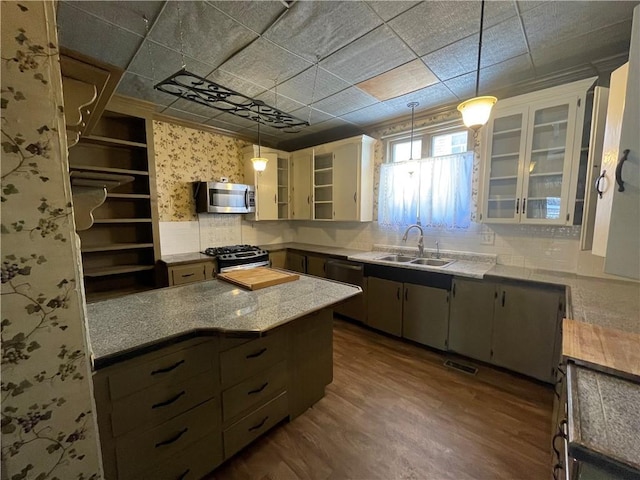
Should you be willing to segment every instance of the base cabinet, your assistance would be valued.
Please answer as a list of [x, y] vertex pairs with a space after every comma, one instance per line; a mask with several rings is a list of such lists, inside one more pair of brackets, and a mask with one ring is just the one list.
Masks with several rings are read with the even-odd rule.
[[496, 284], [492, 282], [462, 278], [454, 278], [452, 286], [452, 297], [449, 324], [449, 339], [448, 346], [451, 351], [485, 362], [491, 362], [491, 340], [496, 290]]
[[367, 320], [367, 324], [371, 327], [399, 337], [402, 335], [402, 300], [403, 284], [399, 282], [373, 277], [368, 277], [367, 286], [368, 311]]
[[101, 369], [94, 373], [93, 380], [105, 478], [109, 480], [148, 479], [199, 479], [284, 419], [294, 419], [324, 396], [325, 387], [333, 380], [332, 310], [326, 309], [293, 321], [258, 338], [219, 337], [189, 340]]
[[290, 251], [287, 251], [286, 258], [286, 269], [294, 271], [301, 273], [306, 273], [306, 256], [302, 254]]
[[402, 337], [445, 351], [447, 345], [449, 314], [449, 292], [445, 290], [431, 287], [404, 283]]

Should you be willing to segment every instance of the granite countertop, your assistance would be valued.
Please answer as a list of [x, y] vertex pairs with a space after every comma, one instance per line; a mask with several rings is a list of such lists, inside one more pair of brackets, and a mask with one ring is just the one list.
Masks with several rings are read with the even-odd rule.
[[[613, 469], [624, 478], [640, 478], [640, 386], [636, 383], [614, 376], [569, 363], [567, 367], [569, 409], [568, 414], [568, 432], [569, 454], [574, 458]], [[629, 476], [632, 471], [635, 475]]]
[[168, 255], [163, 255], [160, 260], [168, 265], [176, 265], [192, 263], [200, 261], [215, 261], [215, 258], [198, 252], [193, 252], [189, 253], [178, 254]]
[[229, 333], [244, 336], [258, 336], [278, 326], [356, 295], [362, 291], [359, 287], [300, 274], [299, 280], [254, 291], [245, 290], [220, 280], [210, 280], [186, 285], [153, 290], [87, 305], [88, 329], [96, 368], [116, 361], [119, 357], [159, 343], [184, 339], [201, 334]]
[[304, 251], [326, 255], [346, 259], [352, 255], [363, 253], [363, 251], [338, 247], [317, 245], [292, 242], [287, 243], [259, 245], [259, 247], [268, 251], [275, 251], [288, 249]]

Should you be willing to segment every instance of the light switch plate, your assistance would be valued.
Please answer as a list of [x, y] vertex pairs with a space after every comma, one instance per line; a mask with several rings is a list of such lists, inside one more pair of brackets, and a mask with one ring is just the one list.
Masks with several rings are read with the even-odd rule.
[[486, 245], [494, 245], [495, 241], [495, 233], [491, 231], [485, 231], [481, 233], [481, 244]]

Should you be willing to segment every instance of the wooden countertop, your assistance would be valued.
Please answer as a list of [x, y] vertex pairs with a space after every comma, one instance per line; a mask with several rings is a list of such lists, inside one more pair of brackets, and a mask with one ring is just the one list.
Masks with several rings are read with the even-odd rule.
[[564, 319], [563, 324], [562, 357], [574, 359], [576, 362], [592, 368], [640, 382], [640, 334], [603, 327], [575, 320]]

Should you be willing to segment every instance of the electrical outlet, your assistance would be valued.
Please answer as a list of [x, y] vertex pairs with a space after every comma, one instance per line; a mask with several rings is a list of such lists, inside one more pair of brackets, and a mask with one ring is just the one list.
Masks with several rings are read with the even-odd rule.
[[495, 233], [491, 231], [485, 231], [481, 233], [481, 244], [486, 245], [494, 245], [495, 239]]

